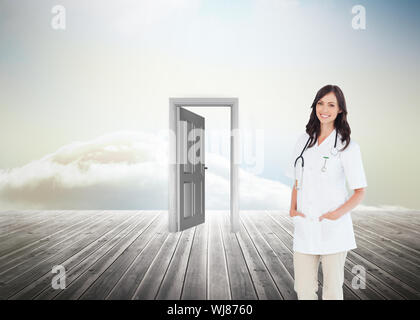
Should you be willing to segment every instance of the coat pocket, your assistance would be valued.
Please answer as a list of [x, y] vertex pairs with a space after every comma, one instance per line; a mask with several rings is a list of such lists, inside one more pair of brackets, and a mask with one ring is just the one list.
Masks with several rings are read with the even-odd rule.
[[302, 240], [306, 238], [307, 235], [306, 224], [307, 221], [305, 220], [306, 218], [299, 216], [295, 216], [294, 218], [293, 216], [294, 230], [294, 238], [299, 240], [302, 239]]
[[339, 240], [342, 227], [342, 221], [338, 220], [323, 219], [320, 223], [321, 223], [321, 234], [322, 242], [326, 242], [328, 243], [335, 242]]

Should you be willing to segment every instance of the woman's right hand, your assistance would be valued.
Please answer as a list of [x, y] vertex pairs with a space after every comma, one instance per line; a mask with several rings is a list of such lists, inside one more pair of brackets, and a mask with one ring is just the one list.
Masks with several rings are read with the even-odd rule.
[[304, 217], [306, 216], [302, 213], [296, 210], [292, 209], [290, 209], [289, 214], [290, 217], [300, 216]]

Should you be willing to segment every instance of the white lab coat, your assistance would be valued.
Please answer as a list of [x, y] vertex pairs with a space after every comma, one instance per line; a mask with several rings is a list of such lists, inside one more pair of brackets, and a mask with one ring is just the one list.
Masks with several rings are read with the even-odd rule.
[[[339, 207], [350, 197], [346, 187], [346, 180], [350, 189], [365, 188], [367, 184], [359, 146], [352, 138], [348, 147], [343, 151], [339, 151], [335, 157], [330, 152], [335, 140], [335, 129], [319, 146], [317, 142], [313, 147], [307, 148], [303, 154], [304, 160], [303, 184], [297, 194], [297, 210], [303, 213], [307, 217], [296, 216], [292, 218], [294, 222], [294, 234], [293, 251], [309, 254], [330, 254], [355, 249], [356, 245], [351, 216], [351, 212], [348, 212], [336, 220], [323, 219], [320, 223], [318, 217]], [[285, 174], [294, 180], [294, 161], [300, 154], [309, 136], [305, 133], [301, 135], [295, 145], [292, 162]], [[339, 133], [336, 147], [340, 150], [344, 146]], [[325, 160], [323, 156], [329, 156], [326, 165], [326, 172], [321, 171]]]

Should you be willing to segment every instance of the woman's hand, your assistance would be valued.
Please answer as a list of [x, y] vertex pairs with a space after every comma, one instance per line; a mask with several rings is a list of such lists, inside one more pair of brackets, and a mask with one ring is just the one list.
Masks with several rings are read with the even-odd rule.
[[332, 212], [328, 212], [324, 214], [319, 217], [319, 221], [322, 221], [323, 219], [336, 220], [341, 217], [340, 216], [337, 211], [330, 211]]
[[343, 204], [338, 208], [333, 211], [325, 213], [319, 217], [319, 221], [322, 221], [322, 219], [336, 220], [342, 216], [342, 215], [346, 214], [351, 210], [357, 206], [362, 200], [364, 196], [365, 192], [365, 188], [357, 188], [359, 189], [355, 189], [353, 195]]
[[292, 209], [290, 209], [289, 213], [290, 217], [299, 216], [305, 217], [306, 216], [302, 213], [296, 210]]

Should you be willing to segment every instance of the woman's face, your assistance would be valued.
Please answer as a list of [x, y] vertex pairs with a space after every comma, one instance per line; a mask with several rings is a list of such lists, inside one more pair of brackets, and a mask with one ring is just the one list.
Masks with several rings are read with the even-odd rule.
[[337, 116], [341, 111], [339, 108], [336, 96], [332, 91], [324, 96], [317, 102], [316, 107], [316, 114], [321, 124], [326, 124], [333, 123]]

